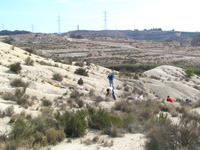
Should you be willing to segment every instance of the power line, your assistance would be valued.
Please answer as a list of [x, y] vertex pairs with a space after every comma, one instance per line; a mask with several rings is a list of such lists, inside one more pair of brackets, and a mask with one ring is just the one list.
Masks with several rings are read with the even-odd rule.
[[32, 34], [34, 31], [34, 25], [32, 23]]
[[4, 24], [2, 24], [2, 30], [4, 30]]
[[61, 26], [60, 28], [61, 24], [61, 19], [59, 14], [58, 19], [58, 34], [62, 33], [61, 32]]
[[136, 23], [134, 21], [134, 30], [136, 30]]
[[105, 10], [104, 15], [104, 27], [106, 31], [107, 29], [107, 12]]

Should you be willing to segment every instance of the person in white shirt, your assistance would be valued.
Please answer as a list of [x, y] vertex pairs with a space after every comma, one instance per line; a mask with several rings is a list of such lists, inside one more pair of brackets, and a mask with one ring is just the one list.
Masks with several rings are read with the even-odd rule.
[[113, 87], [108, 87], [106, 90], [106, 96], [108, 96], [112, 95], [114, 100], [116, 100], [116, 97], [115, 96]]

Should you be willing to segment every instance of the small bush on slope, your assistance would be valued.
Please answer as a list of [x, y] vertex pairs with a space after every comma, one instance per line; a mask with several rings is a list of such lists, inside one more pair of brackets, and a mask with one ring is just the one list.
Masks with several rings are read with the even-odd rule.
[[11, 86], [16, 87], [23, 87], [24, 89], [25, 91], [26, 89], [29, 85], [29, 83], [25, 82], [21, 79], [15, 79], [11, 82]]
[[65, 138], [65, 134], [63, 130], [57, 130], [53, 128], [49, 128], [51, 129], [46, 130], [45, 134], [47, 138], [47, 141], [50, 143], [55, 144], [56, 142], [60, 142]]
[[83, 67], [84, 66], [84, 62], [77, 62], [73, 65]]
[[30, 57], [27, 57], [25, 61], [25, 65], [32, 66], [33, 66], [34, 62]]
[[60, 82], [63, 80], [63, 76], [57, 73], [54, 74], [52, 79]]
[[88, 72], [84, 69], [83, 68], [79, 68], [77, 69], [76, 69], [74, 73], [80, 75], [84, 76], [88, 76]]
[[9, 68], [10, 68], [10, 71], [12, 71], [18, 74], [19, 74], [22, 68], [21, 67], [20, 63], [18, 62], [19, 63], [15, 63], [11, 64]]
[[16, 89], [15, 92], [15, 94], [9, 93], [4, 93], [3, 95], [3, 99], [8, 100], [14, 101], [18, 104], [24, 107], [32, 106], [31, 105], [31, 104], [28, 99], [30, 97], [28, 95], [24, 94], [24, 91], [19, 90], [21, 89]]
[[46, 99], [47, 98], [42, 98], [42, 105], [44, 106], [48, 106], [46, 107], [51, 106], [52, 106], [52, 102], [51, 101]]
[[190, 77], [194, 76], [194, 70], [189, 68], [185, 70], [185, 72], [187, 76], [187, 77], [192, 78]]

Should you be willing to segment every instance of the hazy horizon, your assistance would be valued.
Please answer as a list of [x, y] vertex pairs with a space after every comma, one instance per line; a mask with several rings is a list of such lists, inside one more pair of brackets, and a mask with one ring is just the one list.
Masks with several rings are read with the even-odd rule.
[[0, 0], [0, 6], [1, 10], [0, 15], [0, 30], [11, 30], [9, 31], [20, 30], [31, 31], [38, 33], [56, 33], [59, 31], [58, 26], [58, 16], [60, 16], [60, 29], [61, 33], [76, 30], [78, 25], [80, 30], [94, 30], [99, 31], [105, 29], [105, 21], [104, 23], [105, 16], [104, 12], [107, 12], [107, 30], [132, 30], [136, 29], [140, 30], [156, 28], [160, 28], [165, 31], [173, 30], [187, 32], [197, 32], [200, 28], [200, 22], [198, 19], [198, 9], [200, 1], [196, 0], [175, 0], [177, 1], [170, 0], [166, 1], [162, 0], [96, 0], [48, 0], [17, 0], [13, 1], [9, 0]]

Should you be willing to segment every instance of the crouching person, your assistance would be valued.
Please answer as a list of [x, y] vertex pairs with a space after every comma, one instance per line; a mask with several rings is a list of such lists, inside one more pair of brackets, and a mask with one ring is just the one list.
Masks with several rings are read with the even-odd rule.
[[167, 100], [168, 102], [173, 103], [173, 101], [171, 97], [169, 96], [168, 95]]
[[108, 87], [106, 90], [106, 97], [108, 97], [112, 95], [113, 99], [116, 100], [116, 98], [113, 87]]

